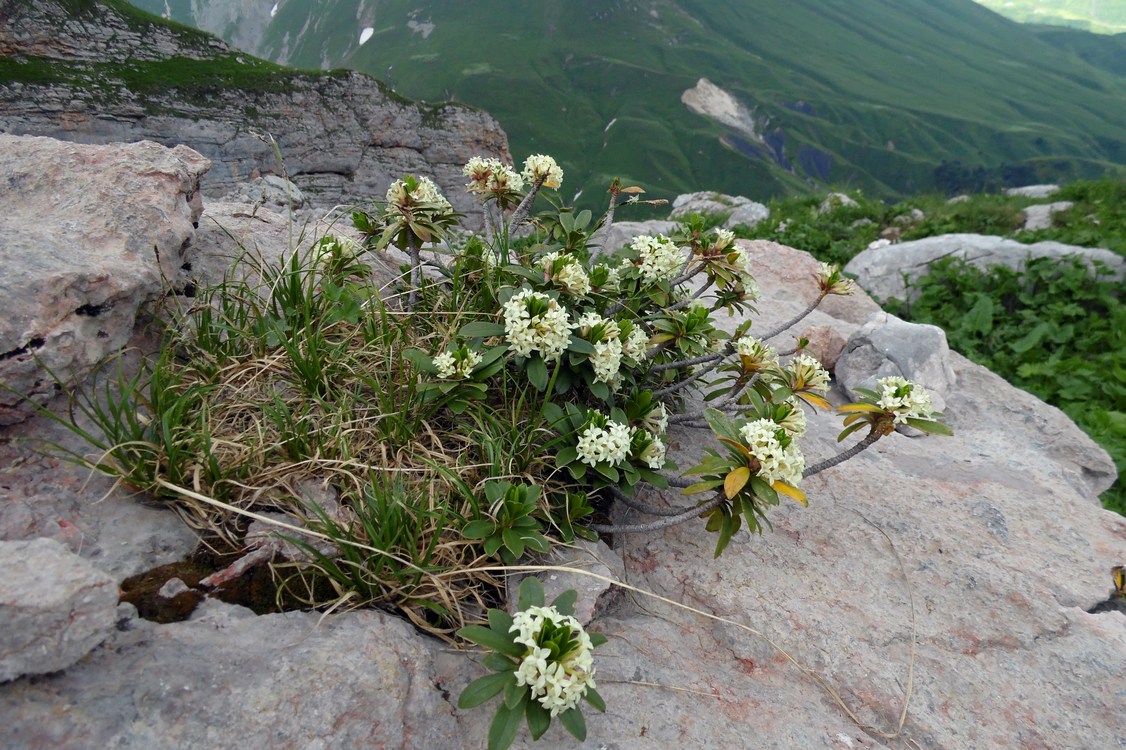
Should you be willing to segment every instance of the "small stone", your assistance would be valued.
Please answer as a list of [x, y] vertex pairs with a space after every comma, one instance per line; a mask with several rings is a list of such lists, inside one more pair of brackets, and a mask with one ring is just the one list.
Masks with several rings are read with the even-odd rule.
[[117, 621], [117, 582], [52, 539], [38, 539], [30, 541], [0, 542], [0, 568], [5, 572], [0, 578], [0, 683], [23, 675], [48, 673], [66, 669], [91, 651], [114, 632]]

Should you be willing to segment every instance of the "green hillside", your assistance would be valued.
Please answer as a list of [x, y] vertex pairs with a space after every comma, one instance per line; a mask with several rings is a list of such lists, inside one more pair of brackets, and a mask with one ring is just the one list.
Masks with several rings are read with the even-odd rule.
[[1126, 3], [1121, 0], [977, 0], [980, 4], [1008, 17], [1021, 22], [1065, 26], [1098, 33], [1116, 34], [1126, 32]]
[[[956, 190], [1099, 175], [1126, 164], [1126, 80], [967, 0], [746, 0], [721, 4], [707, 0], [544, 0], [534, 3], [504, 0], [445, 3], [421, 0], [321, 0], [315, 3], [282, 2], [254, 53], [302, 67], [354, 67], [385, 79], [407, 97], [431, 101], [453, 99], [488, 109], [508, 131], [515, 157], [539, 151], [555, 154], [568, 173], [566, 188], [599, 185], [614, 176], [641, 183], [659, 196], [710, 188], [759, 198], [798, 193], [829, 184], [862, 188], [871, 195], [888, 196], [933, 189]], [[754, 128], [734, 128], [689, 110], [680, 97], [703, 77], [727, 92], [752, 116]], [[369, 40], [359, 44], [364, 27], [373, 29]]]

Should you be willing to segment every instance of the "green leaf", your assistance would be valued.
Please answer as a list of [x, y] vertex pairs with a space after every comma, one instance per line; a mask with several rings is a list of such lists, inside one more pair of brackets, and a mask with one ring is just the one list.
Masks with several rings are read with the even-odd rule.
[[488, 628], [482, 626], [472, 625], [461, 628], [457, 632], [459, 637], [483, 647], [491, 649], [499, 653], [516, 658], [523, 658], [525, 648], [513, 642], [509, 636], [503, 636]]
[[520, 665], [509, 658], [501, 654], [495, 652], [491, 652], [482, 659], [482, 664], [496, 672], [514, 672]]
[[947, 436], [953, 436], [954, 432], [949, 426], [937, 421], [912, 418], [907, 418], [906, 423], [922, 431], [932, 434]]
[[585, 718], [577, 706], [559, 714], [558, 718], [567, 731], [580, 741], [585, 741], [586, 735], [586, 727]]
[[482, 704], [500, 693], [508, 683], [515, 683], [515, 674], [510, 672], [490, 674], [473, 681], [463, 690], [458, 699], [458, 707], [464, 709], [473, 708]]
[[462, 530], [462, 535], [467, 538], [472, 539], [482, 539], [491, 536], [496, 530], [496, 524], [488, 520], [474, 520], [466, 524]]
[[565, 418], [565, 414], [562, 408], [554, 402], [549, 401], [544, 406], [542, 412], [543, 416], [550, 427], [555, 428], [561, 425]]
[[845, 429], [838, 435], [837, 442], [840, 442], [853, 433], [868, 425], [868, 422], [858, 421]]
[[589, 632], [588, 635], [591, 641], [592, 647], [597, 647], [602, 645], [607, 642], [607, 638], [604, 634], [596, 632]]
[[708, 480], [695, 483], [682, 490], [681, 494], [686, 495], [698, 494], [704, 492], [714, 489], [724, 484], [724, 480], [720, 479]]
[[568, 350], [572, 352], [591, 355], [597, 352], [595, 345], [586, 340], [572, 334], [569, 343]]
[[433, 374], [437, 372], [437, 368], [434, 366], [432, 357], [427, 353], [414, 348], [403, 351], [403, 356], [412, 364], [416, 371], [428, 374]]
[[545, 597], [542, 583], [536, 576], [526, 576], [521, 582], [518, 591], [518, 609], [522, 611], [534, 606], [544, 606]]
[[753, 494], [760, 499], [769, 504], [774, 505], [779, 503], [777, 492], [764, 480], [761, 477], [755, 476], [750, 479]]
[[515, 679], [504, 687], [504, 705], [510, 709], [515, 709], [522, 704], [523, 700], [527, 699], [529, 695], [528, 687], [517, 685]]
[[560, 613], [570, 616], [574, 615], [578, 595], [576, 589], [568, 589], [560, 594], [553, 600], [552, 604]]
[[538, 740], [550, 728], [551, 718], [550, 712], [542, 706], [540, 702], [536, 700], [528, 700], [525, 709], [525, 715], [528, 727], [533, 740]]
[[479, 338], [503, 335], [505, 332], [505, 324], [486, 321], [474, 321], [463, 326], [459, 331], [459, 335], [465, 338]]
[[523, 555], [525, 546], [522, 535], [516, 530], [510, 528], [502, 530], [502, 536], [505, 547], [517, 558]]
[[490, 557], [494, 556], [503, 545], [503, 537], [499, 534], [488, 536], [483, 545], [483, 549], [486, 555]]
[[513, 624], [513, 619], [506, 611], [499, 609], [493, 608], [488, 610], [488, 620], [490, 629], [507, 637], [510, 630]]
[[525, 370], [529, 380], [538, 392], [543, 392], [547, 388], [550, 379], [546, 364], [540, 356], [534, 355], [527, 360]]
[[598, 692], [593, 687], [588, 687], [585, 692], [583, 698], [588, 703], [599, 712], [604, 713], [606, 709], [606, 705], [604, 700]]
[[559, 450], [556, 454], [556, 465], [562, 467], [575, 462], [578, 458], [578, 453], [576, 447], [568, 446]]
[[[488, 750], [507, 750], [511, 745], [524, 717], [524, 706], [520, 705], [519, 710], [510, 709], [502, 703], [498, 708], [493, 720], [490, 725], [488, 736]], [[525, 690], [523, 695], [527, 700], [527, 694]]]
[[611, 397], [611, 391], [608, 384], [600, 381], [597, 381], [590, 384], [589, 389], [594, 396], [604, 401], [609, 402]]

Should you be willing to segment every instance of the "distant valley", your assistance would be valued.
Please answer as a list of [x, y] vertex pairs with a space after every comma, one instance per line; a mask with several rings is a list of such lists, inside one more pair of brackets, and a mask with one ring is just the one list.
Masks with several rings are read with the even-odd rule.
[[389, 0], [134, 0], [137, 6], [210, 31], [252, 54], [301, 68], [355, 68], [379, 77], [404, 96], [429, 102], [454, 100], [483, 108], [501, 120], [517, 159], [531, 152], [551, 152], [565, 166], [567, 197], [585, 185], [593, 192], [617, 176], [664, 197], [704, 188], [761, 198], [800, 193], [830, 185], [859, 188], [874, 196], [892, 197], [918, 191], [957, 191], [1104, 174], [1126, 165], [1126, 77], [1119, 39], [1062, 29], [1051, 35], [1010, 21], [969, 0], [797, 0], [793, 2], [670, 0], [477, 0], [471, 4]]

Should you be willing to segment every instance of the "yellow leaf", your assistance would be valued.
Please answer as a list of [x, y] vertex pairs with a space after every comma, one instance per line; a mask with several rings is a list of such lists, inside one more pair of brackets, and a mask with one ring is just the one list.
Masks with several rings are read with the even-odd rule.
[[855, 412], [878, 413], [882, 412], [883, 410], [876, 406], [868, 404], [856, 403], [847, 404], [837, 407], [836, 411], [847, 413]]
[[743, 488], [749, 482], [751, 474], [748, 467], [738, 467], [730, 472], [726, 477], [724, 481], [724, 488], [725, 494], [728, 499], [734, 498]]
[[782, 480], [777, 480], [772, 484], [772, 488], [778, 493], [786, 495], [803, 506], [808, 506], [808, 501], [804, 492], [798, 488], [793, 486]]
[[815, 394], [803, 391], [799, 391], [794, 394], [811, 405], [825, 409], [832, 409], [831, 404], [824, 398]]
[[623, 188], [619, 191], [622, 193], [631, 194], [642, 194], [646, 192], [642, 188], [635, 186]]
[[738, 442], [722, 437], [716, 438], [721, 442], [741, 452], [747, 459], [752, 459], [753, 455], [750, 451], [748, 447]]

